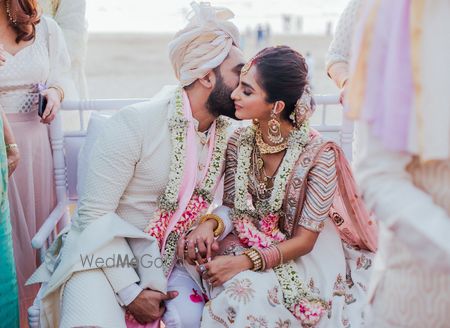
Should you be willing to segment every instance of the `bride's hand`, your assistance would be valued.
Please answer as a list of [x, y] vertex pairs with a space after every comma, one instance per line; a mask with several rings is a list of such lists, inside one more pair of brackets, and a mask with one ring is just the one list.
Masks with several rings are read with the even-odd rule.
[[245, 255], [240, 255], [238, 256], [218, 256], [210, 262], [197, 266], [197, 270], [202, 276], [211, 286], [215, 287], [222, 286], [226, 282], [231, 279], [240, 272], [245, 271], [251, 269], [253, 265], [249, 258]]

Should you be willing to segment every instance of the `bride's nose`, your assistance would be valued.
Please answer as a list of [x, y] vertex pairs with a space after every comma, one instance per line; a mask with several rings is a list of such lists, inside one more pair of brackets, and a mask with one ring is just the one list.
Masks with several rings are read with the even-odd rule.
[[234, 89], [232, 93], [231, 94], [231, 99], [233, 100], [237, 100], [238, 98], [238, 91], [239, 87], [235, 89]]

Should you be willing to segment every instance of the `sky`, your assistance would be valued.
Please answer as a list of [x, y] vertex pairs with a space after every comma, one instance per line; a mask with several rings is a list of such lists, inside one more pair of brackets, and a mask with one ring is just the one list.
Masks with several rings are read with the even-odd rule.
[[[314, 34], [322, 34], [326, 32], [328, 22], [332, 23], [334, 27], [339, 15], [345, 7], [347, 0], [218, 0], [212, 0], [210, 4], [227, 7], [235, 13], [234, 23], [243, 31], [254, 28], [259, 24], [265, 25], [270, 24], [271, 30], [275, 33], [283, 32], [283, 16], [291, 16], [291, 32], [299, 31], [296, 26], [300, 25], [303, 33]], [[191, 0], [165, 0], [161, 1], [149, 0], [88, 0], [87, 5], [87, 12], [90, 32], [137, 32], [170, 33], [176, 31], [184, 26], [186, 22], [186, 15], [189, 11]]]

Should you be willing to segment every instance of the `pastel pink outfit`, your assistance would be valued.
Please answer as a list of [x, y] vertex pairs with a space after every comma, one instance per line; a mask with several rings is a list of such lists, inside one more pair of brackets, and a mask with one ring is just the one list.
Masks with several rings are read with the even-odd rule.
[[13, 232], [14, 250], [19, 291], [21, 318], [21, 326], [27, 326], [27, 308], [31, 305], [39, 286], [24, 286], [25, 282], [37, 268], [37, 258], [36, 253], [31, 246], [31, 240], [49, 214], [53, 209], [56, 203], [53, 175], [52, 153], [49, 138], [49, 130], [47, 125], [40, 123], [40, 119], [37, 114], [38, 90], [37, 84], [57, 85], [65, 88], [68, 82], [68, 72], [70, 68], [70, 62], [61, 32], [54, 21], [48, 18], [42, 18], [41, 22], [36, 26], [36, 36], [34, 42], [14, 55], [6, 53], [6, 65], [0, 69], [0, 106], [7, 114], [21, 154], [21, 160], [15, 172], [10, 179], [9, 190], [9, 197]]
[[447, 0], [372, 0], [368, 6], [356, 37], [349, 92], [349, 115], [362, 120], [357, 142], [359, 151], [355, 165], [355, 173], [365, 201], [374, 212], [380, 223], [379, 254], [382, 265], [374, 276], [369, 293], [373, 310], [371, 323], [373, 327], [447, 327], [450, 319], [450, 245], [448, 237], [450, 225], [450, 94], [447, 89], [450, 82], [447, 66], [450, 53], [449, 24], [450, 4]]

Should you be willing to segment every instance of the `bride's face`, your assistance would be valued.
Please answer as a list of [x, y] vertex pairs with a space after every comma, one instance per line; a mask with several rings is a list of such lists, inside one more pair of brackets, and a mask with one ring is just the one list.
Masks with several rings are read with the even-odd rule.
[[233, 99], [236, 111], [235, 116], [239, 119], [243, 120], [250, 119], [257, 119], [261, 121], [269, 120], [272, 109], [274, 105], [266, 101], [266, 93], [257, 82], [257, 69], [254, 64], [246, 74], [241, 74], [238, 87], [232, 92], [231, 97]]

